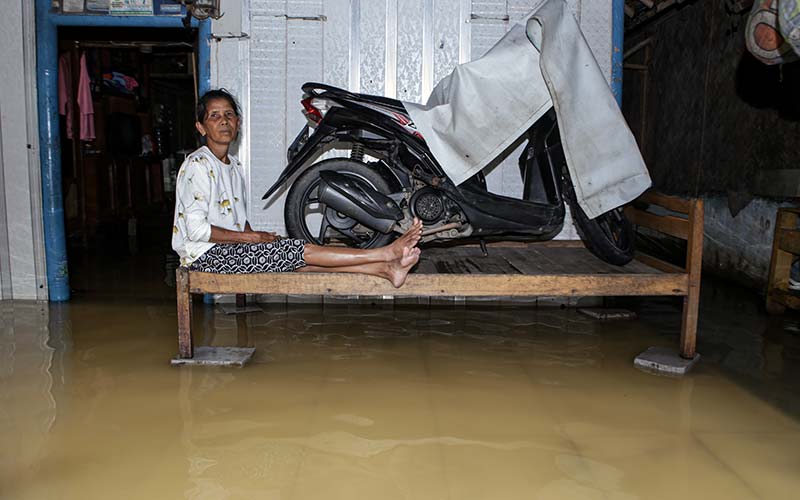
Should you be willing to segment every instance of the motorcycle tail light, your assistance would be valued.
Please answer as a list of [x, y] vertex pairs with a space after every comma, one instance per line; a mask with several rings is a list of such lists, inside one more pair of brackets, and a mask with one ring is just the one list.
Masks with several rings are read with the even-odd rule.
[[325, 114], [330, 107], [326, 101], [311, 97], [300, 100], [304, 108], [304, 113], [308, 119], [317, 124], [321, 122]]

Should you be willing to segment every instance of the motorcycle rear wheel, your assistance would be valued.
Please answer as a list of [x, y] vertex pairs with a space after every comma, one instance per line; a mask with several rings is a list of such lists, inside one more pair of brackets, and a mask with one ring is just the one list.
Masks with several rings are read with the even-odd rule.
[[373, 188], [382, 193], [387, 194], [391, 192], [388, 182], [377, 172], [366, 164], [346, 158], [334, 158], [314, 164], [301, 174], [291, 186], [287, 195], [284, 212], [287, 232], [290, 237], [302, 239], [317, 245], [329, 244], [339, 242], [353, 248], [375, 248], [383, 246], [395, 239], [395, 233], [385, 234], [365, 227], [346, 215], [329, 208], [319, 201], [317, 193], [321, 179], [320, 171], [334, 171], [343, 175], [355, 177], [366, 182]]
[[619, 266], [625, 265], [633, 259], [634, 251], [635, 232], [632, 224], [626, 217], [620, 207], [612, 210], [590, 220], [578, 203], [573, 189], [570, 185], [567, 189], [569, 203], [576, 228], [587, 249], [597, 257], [611, 264]]

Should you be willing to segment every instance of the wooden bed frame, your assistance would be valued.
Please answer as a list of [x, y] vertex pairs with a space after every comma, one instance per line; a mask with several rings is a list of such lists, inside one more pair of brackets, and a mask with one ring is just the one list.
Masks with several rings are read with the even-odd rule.
[[[692, 359], [695, 353], [703, 241], [703, 200], [685, 199], [647, 192], [625, 211], [636, 226], [649, 228], [687, 241], [686, 267], [679, 267], [638, 251], [634, 261], [623, 267], [612, 266], [596, 258], [578, 242], [554, 240], [546, 243], [489, 247], [489, 257], [484, 257], [479, 248], [467, 246], [424, 251], [420, 263], [401, 288], [396, 289], [383, 279], [357, 274], [297, 273], [269, 273], [245, 275], [224, 275], [189, 271], [184, 268], [177, 269], [177, 300], [179, 355], [175, 361], [190, 360], [194, 354], [192, 331], [192, 294], [277, 294], [319, 296], [430, 296], [473, 297], [477, 296], [530, 297], [557, 296], [684, 296], [679, 352], [683, 358]], [[660, 214], [653, 213], [652, 206], [661, 207]]]

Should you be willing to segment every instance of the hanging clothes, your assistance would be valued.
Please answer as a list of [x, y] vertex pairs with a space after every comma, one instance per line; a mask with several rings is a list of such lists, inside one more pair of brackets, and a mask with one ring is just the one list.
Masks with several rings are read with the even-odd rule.
[[134, 91], [139, 85], [135, 78], [114, 71], [114, 72], [103, 73], [103, 83], [119, 92], [126, 94], [133, 94]]
[[745, 39], [747, 48], [753, 56], [765, 64], [770, 65], [782, 64], [795, 61], [800, 57], [795, 50], [800, 46], [800, 14], [797, 0], [757, 0], [753, 5], [745, 30]]
[[72, 139], [73, 135], [73, 126], [72, 115], [73, 111], [72, 88], [72, 77], [71, 60], [67, 51], [59, 57], [58, 68], [58, 109], [60, 115], [65, 116], [66, 124], [66, 132], [67, 138]]
[[85, 52], [80, 59], [80, 71], [77, 98], [78, 105], [80, 112], [80, 139], [83, 141], [91, 141], [96, 138], [95, 133], [93, 104], [91, 92], [91, 84], [87, 69]]

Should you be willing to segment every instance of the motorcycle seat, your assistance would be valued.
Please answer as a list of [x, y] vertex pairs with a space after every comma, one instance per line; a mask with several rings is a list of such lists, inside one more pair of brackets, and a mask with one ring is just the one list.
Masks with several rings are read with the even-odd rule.
[[395, 99], [379, 96], [366, 94], [356, 93], [330, 85], [312, 82], [308, 82], [301, 87], [305, 93], [315, 97], [322, 97], [327, 93], [335, 97], [360, 102], [375, 104], [407, 115], [407, 112], [401, 101]]

